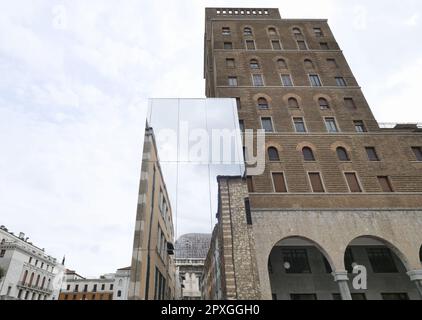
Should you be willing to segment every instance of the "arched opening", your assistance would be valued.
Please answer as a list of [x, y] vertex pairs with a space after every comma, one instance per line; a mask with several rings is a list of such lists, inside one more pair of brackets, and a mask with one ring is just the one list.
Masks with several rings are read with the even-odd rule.
[[330, 109], [329, 102], [328, 103], [327, 99], [323, 98], [319, 98], [318, 101], [319, 106], [321, 110], [326, 110]]
[[30, 277], [29, 286], [32, 286], [33, 281], [34, 277], [34, 273], [32, 273]]
[[327, 254], [318, 244], [311, 240], [301, 237], [290, 237], [279, 242], [273, 247], [268, 260], [268, 269], [273, 300], [332, 300], [332, 293], [338, 292], [338, 287], [332, 275], [332, 266], [330, 257]]
[[313, 151], [310, 147], [304, 147], [302, 150], [304, 161], [315, 161], [315, 157]]
[[25, 270], [22, 280], [22, 283], [25, 284], [26, 284], [26, 282], [28, 274], [28, 270]]
[[285, 60], [280, 58], [280, 59], [277, 60], [278, 67], [282, 69], [286, 69], [288, 68], [287, 64]]
[[251, 59], [250, 62], [250, 68], [253, 69], [259, 69], [260, 67], [259, 63], [257, 59]]
[[275, 147], [269, 147], [268, 149], [268, 153], [269, 161], [280, 161], [280, 159], [278, 151]]
[[244, 30], [244, 35], [247, 36], [252, 36], [253, 34], [252, 29], [249, 27], [245, 27]]
[[336, 150], [337, 156], [339, 160], [340, 161], [345, 162], [350, 161], [350, 158], [346, 149], [342, 147], [338, 147]]
[[268, 102], [266, 98], [260, 97], [262, 98], [259, 98], [257, 102], [258, 102], [258, 108], [261, 109], [268, 109], [269, 107], [269, 106]]
[[[349, 288], [353, 299], [358, 300], [419, 300], [419, 295], [416, 287], [411, 281], [407, 273], [407, 264], [406, 257], [394, 246], [383, 239], [372, 236], [363, 236], [355, 239], [350, 243], [345, 252], [344, 261], [345, 267], [349, 274]], [[361, 287], [355, 283], [354, 278], [363, 275], [362, 270], [366, 270], [366, 289]]]
[[268, 27], [268, 33], [270, 36], [274, 36], [277, 35], [277, 32], [275, 28], [274, 27], [270, 27], [269, 29]]
[[288, 104], [289, 108], [297, 109], [299, 108], [299, 104], [297, 99], [292, 97], [288, 99]]
[[309, 59], [305, 59], [304, 62], [305, 68], [308, 69], [314, 69], [314, 65], [312, 61]]

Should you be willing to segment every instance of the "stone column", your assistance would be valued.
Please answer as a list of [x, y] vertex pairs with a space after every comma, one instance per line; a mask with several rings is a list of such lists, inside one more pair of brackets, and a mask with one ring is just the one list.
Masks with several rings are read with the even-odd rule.
[[348, 275], [347, 271], [335, 271], [334, 273], [333, 271], [334, 281], [338, 283], [339, 288], [342, 300], [352, 300], [352, 299], [348, 284]]
[[412, 270], [414, 271], [410, 271], [407, 273], [410, 278], [412, 282], [414, 282], [421, 297], [422, 300], [422, 270]]

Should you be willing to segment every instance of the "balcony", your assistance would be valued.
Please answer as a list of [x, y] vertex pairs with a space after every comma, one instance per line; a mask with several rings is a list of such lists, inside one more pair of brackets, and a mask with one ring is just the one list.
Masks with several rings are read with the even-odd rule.
[[25, 283], [21, 281], [16, 285], [19, 287], [26, 289], [28, 289], [40, 292], [46, 294], [52, 294], [52, 290], [49, 289], [44, 287], [44, 288], [38, 286], [32, 285], [27, 284], [29, 283]]

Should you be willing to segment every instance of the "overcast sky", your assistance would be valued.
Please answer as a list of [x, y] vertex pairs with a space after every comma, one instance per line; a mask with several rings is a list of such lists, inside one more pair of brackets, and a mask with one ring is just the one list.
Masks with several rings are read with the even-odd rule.
[[[16, 233], [23, 230], [35, 244], [60, 259], [66, 253], [68, 266], [87, 276], [99, 275], [130, 264], [140, 168], [144, 122], [148, 97], [204, 97], [203, 58], [204, 6], [279, 7], [283, 18], [327, 18], [378, 120], [384, 122], [422, 122], [422, 108], [419, 97], [422, 69], [422, 4], [420, 0], [383, 1], [298, 0], [292, 1], [212, 1], [188, 0], [150, 1], [128, 0], [118, 1], [92, 0], [86, 1], [17, 0], [1, 2], [0, 18], [0, 222]], [[208, 220], [194, 231], [209, 232], [211, 227]]]

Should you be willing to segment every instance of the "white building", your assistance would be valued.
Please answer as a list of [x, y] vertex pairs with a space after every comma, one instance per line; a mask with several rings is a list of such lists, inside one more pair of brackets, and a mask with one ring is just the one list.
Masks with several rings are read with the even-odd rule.
[[130, 267], [118, 269], [116, 273], [112, 273], [103, 275], [98, 278], [86, 278], [71, 270], [66, 270], [59, 299], [60, 300], [127, 300], [130, 280]]
[[41, 249], [30, 243], [22, 232], [17, 236], [10, 232], [4, 226], [0, 226], [0, 267], [3, 271], [4, 275], [0, 282], [0, 299], [7, 300], [19, 299], [22, 300], [54, 300], [58, 299], [63, 278], [64, 266], [54, 258], [46, 254], [44, 249]]

